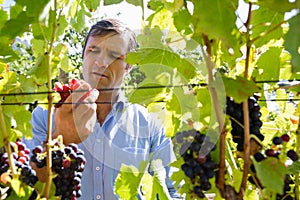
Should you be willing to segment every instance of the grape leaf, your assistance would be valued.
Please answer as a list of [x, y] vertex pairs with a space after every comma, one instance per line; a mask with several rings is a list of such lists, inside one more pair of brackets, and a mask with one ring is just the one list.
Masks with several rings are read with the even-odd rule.
[[107, 6], [108, 5], [121, 3], [121, 2], [125, 0], [104, 0], [104, 6]]
[[140, 48], [148, 48], [150, 47], [155, 48], [163, 48], [163, 45], [161, 41], [162, 35], [162, 31], [157, 27], [152, 28], [148, 27], [145, 27], [143, 30], [143, 32], [141, 34], [137, 35], [136, 39], [138, 43]]
[[76, 16], [76, 21], [74, 18], [71, 22], [73, 28], [74, 27], [76, 31], [81, 32], [85, 24], [85, 13], [86, 13], [84, 9], [79, 9], [81, 10], [77, 11]]
[[10, 194], [8, 199], [28, 199], [33, 191], [34, 190], [31, 186], [23, 184], [21, 184], [21, 181], [17, 179], [13, 178], [11, 181], [11, 186], [14, 192], [11, 196]]
[[258, 5], [260, 5], [260, 7], [265, 7], [271, 10], [277, 11], [280, 12], [285, 12], [289, 11], [293, 9], [295, 5], [295, 2], [293, 2], [286, 0], [258, 0]]
[[258, 75], [260, 76], [257, 76], [257, 81], [262, 80], [279, 80], [280, 68], [280, 56], [282, 49], [278, 47], [271, 47], [264, 53], [260, 56], [257, 62], [257, 65], [258, 69], [262, 69], [264, 71]]
[[63, 34], [64, 34], [64, 32], [67, 26], [68, 26], [68, 22], [66, 20], [66, 16], [63, 15], [59, 17], [58, 21], [59, 25], [57, 31], [57, 36], [59, 36]]
[[260, 90], [258, 86], [253, 82], [242, 77], [236, 77], [236, 79], [231, 78], [223, 76], [223, 82], [225, 87], [226, 93], [228, 96], [233, 98], [237, 103], [241, 103], [253, 95], [253, 93], [257, 92]]
[[152, 161], [151, 162], [151, 168], [154, 172], [153, 176], [148, 175], [150, 174], [145, 174], [145, 175], [142, 180], [142, 190], [146, 197], [146, 199], [156, 199], [157, 195], [159, 196], [159, 199], [171, 199], [170, 195], [165, 183], [166, 176], [166, 172], [161, 160], [154, 160]]
[[252, 11], [252, 18], [251, 23], [253, 27], [252, 30], [252, 38], [260, 37], [259, 38], [259, 39], [254, 42], [254, 43], [256, 47], [260, 47], [273, 39], [278, 39], [282, 37], [283, 35], [283, 31], [281, 26], [280, 26], [274, 30], [265, 35], [261, 35], [269, 31], [279, 24], [283, 22], [284, 18], [284, 14], [283, 13], [279, 13], [268, 9], [264, 7], [260, 7], [259, 9], [255, 10]]
[[160, 0], [151, 0], [149, 1], [148, 2], [147, 7], [152, 10], [156, 11], [164, 7], [164, 5], [162, 1]]
[[233, 48], [235, 51], [233, 52], [238, 52], [237, 47], [237, 34], [239, 32], [236, 26], [236, 20], [237, 16], [233, 13], [237, 8], [238, 2], [237, 0], [231, 1], [233, 0], [216, 0], [212, 1], [208, 0], [193, 0], [194, 5], [193, 18], [192, 20], [194, 25], [194, 31], [196, 35], [200, 35], [203, 33], [211, 37], [216, 38], [221, 40], [225, 43], [227, 47]]
[[5, 69], [6, 64], [1, 62], [0, 63], [0, 75]]
[[143, 176], [146, 169], [148, 165], [148, 161], [143, 162], [143, 160], [140, 164], [138, 170], [136, 167], [132, 166], [128, 166], [124, 164], [121, 165], [120, 171], [116, 179], [114, 187], [114, 192], [119, 195], [120, 199], [127, 199], [132, 200], [136, 199], [136, 198], [138, 194], [138, 190]]
[[[163, 88], [158, 88], [162, 85], [158, 84], [150, 83], [145, 83], [147, 84], [143, 84], [140, 86], [138, 87], [143, 87], [146, 89], [140, 89], [134, 90], [127, 95], [128, 96], [128, 100], [133, 103], [138, 103], [144, 105], [146, 105], [154, 101], [156, 101], [156, 96], [162, 92], [163, 90]], [[159, 87], [157, 88], [151, 88], [153, 87]]]
[[13, 51], [10, 45], [11, 45], [12, 39], [8, 39], [10, 38], [6, 36], [0, 36], [0, 50], [1, 48], [0, 55], [0, 61], [5, 62], [9, 62], [14, 60], [18, 58], [17, 54]]
[[[84, 2], [86, 6], [89, 10], [96, 10], [99, 6], [101, 1], [97, 0], [84, 0]], [[103, 2], [105, 3], [108, 1], [106, 0]], [[84, 10], [83, 8], [82, 10]]]
[[195, 76], [196, 72], [196, 66], [190, 61], [188, 59], [182, 58], [177, 54], [176, 53], [166, 49], [150, 48], [143, 48], [145, 49], [140, 49], [135, 52], [128, 54], [126, 61], [127, 62], [131, 64], [135, 64], [139, 65], [146, 64], [159, 64], [172, 68], [176, 68], [179, 73], [187, 79], [189, 79]]
[[18, 18], [11, 19], [7, 21], [5, 23], [0, 31], [0, 36], [6, 36], [10, 39], [9, 40], [13, 39], [17, 36], [22, 34], [23, 32], [28, 31], [29, 31], [29, 24], [31, 24], [32, 23], [34, 18], [28, 15], [26, 11], [22, 11], [17, 17]]
[[300, 56], [299, 52], [300, 42], [300, 26], [299, 28], [300, 20], [300, 14], [298, 13], [299, 14], [289, 20], [289, 29], [286, 35], [285, 36], [285, 40], [284, 45], [286, 50], [290, 52], [291, 56], [292, 56], [291, 63], [293, 67], [293, 72], [299, 72], [300, 70]]
[[289, 173], [295, 174], [295, 175], [300, 173], [300, 161], [297, 161], [293, 162], [289, 167], [288, 165], [288, 169]]
[[137, 6], [142, 6], [143, 4], [143, 0], [126, 0], [127, 3]]
[[276, 158], [272, 157], [268, 157], [260, 162], [258, 162], [254, 159], [252, 159], [259, 179], [263, 186], [271, 190], [280, 194], [284, 193], [283, 192], [284, 184], [284, 178], [287, 172], [287, 168]]
[[0, 10], [0, 31], [1, 29], [8, 18], [7, 12], [3, 11], [5, 10]]
[[174, 24], [178, 32], [184, 31], [184, 33], [188, 33], [188, 35], [191, 31], [190, 24], [191, 24], [191, 20], [192, 16], [191, 15], [187, 9], [182, 9], [177, 12], [173, 13]]
[[208, 89], [206, 88], [198, 88], [197, 90], [196, 88], [197, 98], [198, 99], [200, 106], [200, 122], [202, 122], [204, 124], [208, 124], [211, 116], [212, 109], [211, 105], [212, 105], [210, 93]]

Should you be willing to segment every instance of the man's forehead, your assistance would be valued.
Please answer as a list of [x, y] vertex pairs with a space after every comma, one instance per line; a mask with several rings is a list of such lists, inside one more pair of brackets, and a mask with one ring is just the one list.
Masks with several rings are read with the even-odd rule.
[[103, 44], [111, 46], [121, 47], [122, 46], [128, 47], [129, 45], [130, 37], [126, 32], [124, 33], [120, 33], [122, 34], [116, 33], [112, 33], [102, 36], [90, 36], [90, 38], [88, 40], [89, 45], [94, 46], [100, 46]]

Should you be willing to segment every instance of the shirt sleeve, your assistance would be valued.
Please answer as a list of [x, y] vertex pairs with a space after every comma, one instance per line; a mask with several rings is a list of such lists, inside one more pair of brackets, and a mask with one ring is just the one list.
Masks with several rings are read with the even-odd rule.
[[46, 139], [47, 138], [47, 134], [48, 124], [47, 126], [48, 120], [48, 111], [39, 106], [37, 107], [36, 107], [32, 113], [32, 118], [30, 122], [31, 122], [32, 128], [32, 138], [23, 138], [23, 142], [27, 147], [28, 148], [32, 150], [35, 147], [39, 145], [43, 145], [43, 143]]

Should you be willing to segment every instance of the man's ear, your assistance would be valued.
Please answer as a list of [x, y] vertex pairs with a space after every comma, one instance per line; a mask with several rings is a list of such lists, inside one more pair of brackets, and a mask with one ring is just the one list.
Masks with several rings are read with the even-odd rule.
[[125, 69], [127, 74], [131, 71], [132, 67], [132, 65], [126, 64], [126, 65]]

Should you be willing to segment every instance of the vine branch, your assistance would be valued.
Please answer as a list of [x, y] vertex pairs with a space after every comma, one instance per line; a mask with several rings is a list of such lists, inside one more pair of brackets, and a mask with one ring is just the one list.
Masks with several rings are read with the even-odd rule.
[[[246, 186], [248, 178], [249, 169], [250, 165], [250, 127], [249, 116], [248, 103], [248, 99], [246, 99], [243, 103], [243, 109], [244, 129], [244, 165], [242, 181], [240, 188], [239, 195], [240, 199], [243, 199], [244, 193]], [[247, 80], [249, 78], [248, 76], [250, 55], [251, 45], [252, 44], [250, 38], [250, 27], [251, 15], [252, 5], [253, 4], [249, 3], [248, 17], [246, 22], [245, 24], [247, 31], [246, 55], [245, 66], [244, 76]]]
[[212, 97], [213, 103], [215, 109], [217, 120], [218, 120], [220, 137], [220, 154], [219, 173], [218, 182], [217, 184], [219, 189], [222, 195], [224, 193], [225, 177], [225, 160], [226, 136], [226, 132], [223, 128], [223, 126], [221, 110], [218, 103], [218, 97], [215, 89], [212, 85], [213, 81], [214, 81], [213, 70], [213, 63], [211, 59], [211, 45], [208, 36], [202, 33], [202, 37], [204, 41], [204, 43], [206, 47], [206, 53], [207, 55], [204, 54], [204, 58], [205, 57], [208, 70], [208, 88]]
[[[47, 157], [46, 161], [47, 165], [46, 164], [47, 170], [47, 176], [45, 189], [44, 194], [44, 196], [47, 200], [49, 197], [52, 179], [52, 155], [51, 151], [52, 141], [52, 113], [53, 115], [52, 109], [53, 97], [51, 93], [48, 93], [48, 121], [47, 140], [45, 145], [46, 147]], [[56, 34], [58, 26], [57, 20], [58, 22], [58, 20], [55, 16], [55, 20], [52, 25], [53, 25], [53, 30], [51, 36], [51, 40], [46, 53], [45, 54], [47, 62], [47, 77], [48, 91], [52, 91], [52, 82], [51, 75], [52, 75], [51, 71], [52, 51]], [[54, 0], [54, 8], [53, 8], [56, 12], [57, 8], [57, 2], [58, 1]]]

